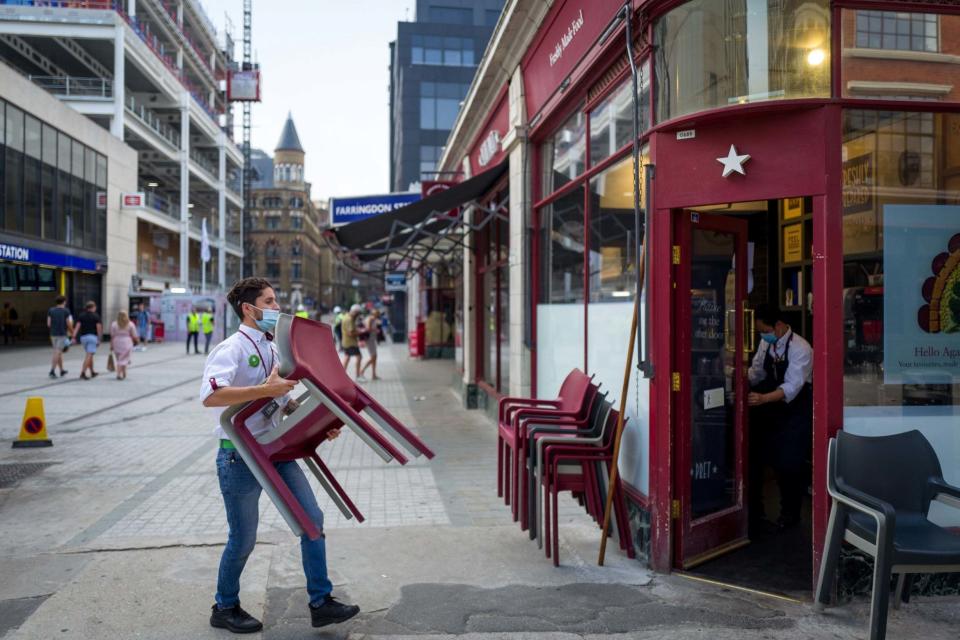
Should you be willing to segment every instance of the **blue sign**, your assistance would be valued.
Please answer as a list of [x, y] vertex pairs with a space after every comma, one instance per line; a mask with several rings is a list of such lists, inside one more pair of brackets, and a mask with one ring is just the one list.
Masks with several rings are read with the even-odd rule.
[[15, 245], [0, 243], [0, 260], [7, 260], [43, 266], [67, 268], [91, 271], [98, 271], [98, 266], [95, 260], [64, 254]]
[[331, 199], [332, 225], [338, 225], [346, 224], [396, 210], [408, 205], [421, 199], [421, 193], [397, 193], [391, 194]]

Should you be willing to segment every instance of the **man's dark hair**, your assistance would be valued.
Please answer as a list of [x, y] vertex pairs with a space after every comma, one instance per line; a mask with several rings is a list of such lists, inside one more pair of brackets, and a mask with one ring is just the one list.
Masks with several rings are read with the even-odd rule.
[[781, 312], [779, 308], [773, 305], [764, 304], [757, 306], [754, 312], [756, 320], [762, 321], [765, 324], [772, 327], [779, 321], [784, 321], [783, 313]]
[[89, 311], [91, 311], [96, 307], [96, 303], [93, 301], [88, 301], [85, 305], [85, 309]]
[[255, 305], [255, 301], [264, 289], [273, 287], [269, 281], [263, 278], [255, 277], [250, 277], [242, 279], [234, 284], [227, 296], [228, 301], [238, 317], [242, 320], [243, 316], [242, 309], [242, 304], [245, 303]]
[[55, 298], [55, 304], [58, 305], [63, 304], [66, 302], [66, 298], [64, 296], [60, 295]]

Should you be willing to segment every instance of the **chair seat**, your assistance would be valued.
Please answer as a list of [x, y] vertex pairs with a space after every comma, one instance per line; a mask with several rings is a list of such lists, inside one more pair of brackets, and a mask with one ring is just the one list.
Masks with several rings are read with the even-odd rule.
[[[944, 564], [960, 564], [960, 535], [955, 534], [931, 522], [920, 514], [898, 514], [894, 536], [894, 553], [893, 564], [921, 564], [925, 565]], [[870, 542], [876, 541], [876, 522], [871, 516], [861, 513], [851, 513], [849, 517], [848, 529]]]

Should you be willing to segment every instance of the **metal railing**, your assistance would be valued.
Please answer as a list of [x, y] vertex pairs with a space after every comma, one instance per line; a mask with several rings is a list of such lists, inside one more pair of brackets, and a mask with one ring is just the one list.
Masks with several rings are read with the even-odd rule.
[[218, 179], [218, 170], [212, 161], [204, 155], [195, 149], [191, 148], [189, 154], [190, 158], [203, 168], [208, 171], [215, 180]]
[[145, 204], [146, 206], [167, 216], [174, 220], [179, 221], [180, 219], [179, 203], [174, 202], [152, 191], [145, 191]]
[[40, 88], [59, 96], [110, 100], [113, 95], [113, 81], [108, 79], [84, 77], [27, 75], [27, 78]]
[[165, 122], [154, 112], [138, 101], [131, 95], [127, 97], [126, 106], [127, 111], [132, 114], [141, 122], [173, 145], [176, 149], [180, 150], [181, 137], [179, 133], [176, 129]]

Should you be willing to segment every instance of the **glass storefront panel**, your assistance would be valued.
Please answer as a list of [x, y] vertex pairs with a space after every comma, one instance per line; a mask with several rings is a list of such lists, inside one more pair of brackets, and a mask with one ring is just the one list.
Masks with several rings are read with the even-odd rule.
[[654, 30], [654, 48], [656, 52], [657, 122], [708, 109], [759, 101], [830, 96], [830, 4], [828, 0], [691, 0], [657, 20]]
[[[948, 483], [960, 484], [960, 441], [955, 434], [960, 415], [960, 151], [960, 114], [848, 110], [844, 111], [843, 180], [844, 286], [843, 294], [844, 356], [844, 429], [859, 434], [882, 435], [918, 429], [930, 440], [939, 457]], [[960, 525], [960, 517], [947, 524]]]
[[842, 12], [842, 96], [851, 98], [921, 100], [960, 102], [960, 68], [955, 61], [960, 52], [960, 15], [856, 9], [847, 9]]
[[578, 110], [576, 114], [569, 119], [541, 148], [541, 160], [543, 164], [543, 183], [541, 189], [543, 195], [551, 193], [580, 176], [585, 171], [586, 153], [586, 114]]
[[[632, 95], [633, 81], [629, 75], [620, 86], [589, 113], [590, 125], [590, 165], [594, 166], [631, 142], [633, 130], [633, 103]], [[638, 88], [639, 129], [642, 133], [650, 127], [649, 101], [650, 97], [650, 64], [646, 62], [639, 66], [640, 73]]]

